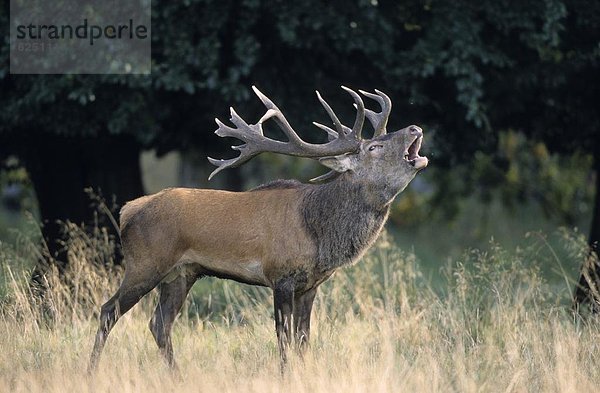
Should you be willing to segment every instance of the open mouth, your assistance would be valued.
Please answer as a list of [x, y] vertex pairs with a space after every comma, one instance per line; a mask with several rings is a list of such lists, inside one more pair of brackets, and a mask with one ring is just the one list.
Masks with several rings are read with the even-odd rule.
[[421, 146], [423, 137], [418, 135], [413, 141], [405, 152], [404, 156], [404, 160], [410, 164], [417, 169], [421, 169], [427, 166], [429, 160], [425, 157], [422, 157], [418, 154]]

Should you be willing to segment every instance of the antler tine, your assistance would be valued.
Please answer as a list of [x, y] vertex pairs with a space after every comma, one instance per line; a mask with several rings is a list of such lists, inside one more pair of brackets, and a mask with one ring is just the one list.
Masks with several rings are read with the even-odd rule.
[[361, 98], [356, 92], [349, 88], [344, 86], [340, 86], [352, 96], [355, 102], [355, 107], [357, 110], [357, 114], [355, 122], [352, 130], [351, 135], [359, 139], [361, 138], [362, 130], [364, 124], [365, 116], [365, 108], [364, 103]]
[[316, 177], [309, 180], [310, 183], [320, 183], [328, 181], [340, 175], [340, 173], [333, 170], [331, 170], [324, 174]]
[[[214, 133], [221, 137], [233, 137], [241, 140], [246, 143], [240, 145], [231, 147], [232, 149], [240, 151], [240, 156], [230, 159], [216, 159], [208, 157], [209, 162], [217, 167], [209, 176], [209, 181], [218, 173], [224, 169], [238, 166], [248, 161], [260, 152], [247, 148], [250, 142], [266, 138], [264, 137], [261, 124], [251, 125], [247, 123], [237, 114], [233, 108], [230, 108], [232, 122], [237, 128], [228, 127], [217, 118], [214, 119], [219, 128]], [[243, 129], [251, 132], [243, 133], [238, 132]]]
[[333, 141], [331, 140], [337, 139], [339, 134], [335, 131], [329, 127], [317, 122], [312, 122], [312, 124], [328, 133], [328, 141]]
[[[232, 146], [232, 149], [240, 152], [239, 156], [231, 159], [220, 159], [208, 158], [209, 162], [218, 167], [209, 175], [209, 180], [223, 169], [239, 166], [262, 152], [271, 152], [310, 158], [315, 158], [331, 156], [352, 152], [358, 149], [360, 142], [356, 135], [360, 135], [359, 129], [362, 125], [358, 118], [353, 131], [341, 124], [329, 106], [319, 97], [336, 125], [337, 132], [328, 127], [315, 123], [321, 128], [328, 132], [330, 142], [323, 144], [314, 144], [306, 142], [299, 137], [277, 106], [253, 85], [253, 90], [268, 110], [256, 124], [249, 124], [236, 113], [234, 109], [230, 107], [231, 121], [235, 127], [227, 126], [218, 119], [214, 119], [219, 128], [214, 132], [221, 137], [231, 137], [241, 140], [243, 144], [236, 146]], [[288, 141], [279, 141], [265, 136], [261, 125], [271, 117], [288, 137]], [[361, 105], [355, 98], [357, 105]], [[352, 134], [352, 138], [347, 137]]]
[[316, 94], [320, 102], [328, 114], [334, 124], [335, 127], [338, 134], [338, 139], [346, 139], [346, 135], [350, 132], [349, 128], [344, 126], [340, 121], [331, 107], [322, 97], [318, 90]]
[[258, 124], [262, 124], [266, 120], [271, 117], [273, 117], [275, 121], [284, 132], [289, 139], [295, 143], [301, 145], [306, 144], [297, 134], [293, 129], [287, 120], [277, 106], [265, 95], [255, 86], [252, 86], [252, 88], [255, 93], [263, 103], [268, 110], [259, 121]]
[[374, 137], [386, 134], [387, 133], [386, 128], [389, 116], [391, 112], [392, 103], [390, 98], [384, 93], [376, 89], [375, 90], [376, 94], [361, 90], [358, 91], [365, 96], [374, 100], [377, 101], [381, 108], [381, 112], [375, 112], [371, 110], [366, 109], [366, 117], [368, 118], [374, 129]]

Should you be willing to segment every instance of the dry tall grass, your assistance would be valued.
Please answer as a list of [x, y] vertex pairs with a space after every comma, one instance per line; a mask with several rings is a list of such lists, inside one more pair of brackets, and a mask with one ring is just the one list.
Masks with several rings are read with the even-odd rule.
[[[559, 261], [543, 257], [537, 245], [509, 253], [492, 244], [487, 252], [469, 252], [446, 268], [448, 285], [442, 292], [427, 286], [413, 257], [400, 251], [384, 237], [362, 262], [337, 273], [320, 291], [314, 312], [312, 345], [304, 359], [292, 356], [286, 376], [280, 376], [269, 292], [224, 281], [207, 281], [199, 285], [174, 328], [174, 344], [182, 378], [174, 377], [162, 362], [147, 326], [155, 299], [151, 295], [118, 322], [108, 341], [97, 375], [90, 377], [85, 372], [96, 326], [98, 306], [111, 295], [118, 283], [119, 269], [107, 272], [99, 267], [111, 258], [114, 243], [101, 230], [89, 235], [72, 225], [67, 243], [71, 264], [60, 281], [56, 272], [48, 274], [48, 291], [43, 305], [32, 301], [26, 282], [8, 271], [8, 294], [2, 302], [0, 317], [0, 392], [94, 392], [213, 391], [382, 392], [454, 391], [458, 392], [597, 391], [600, 386], [600, 320], [576, 320], [568, 311], [569, 283], [549, 285], [535, 267]], [[22, 258], [23, 251], [4, 249], [1, 258]], [[579, 239], [570, 236], [568, 245], [575, 253], [583, 250]]]

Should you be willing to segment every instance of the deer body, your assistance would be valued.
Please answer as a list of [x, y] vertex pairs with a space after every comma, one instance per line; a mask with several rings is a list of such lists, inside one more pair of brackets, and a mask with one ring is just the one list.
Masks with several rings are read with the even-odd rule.
[[[118, 319], [154, 287], [160, 286], [160, 300], [149, 326], [168, 364], [174, 367], [171, 327], [193, 283], [201, 277], [210, 276], [231, 279], [244, 283], [273, 288], [275, 322], [282, 363], [286, 361], [286, 348], [294, 338], [301, 349], [309, 339], [311, 310], [317, 287], [340, 267], [357, 261], [376, 239], [387, 219], [391, 202], [427, 164], [427, 159], [418, 155], [423, 131], [414, 125], [387, 135], [385, 128], [392, 102], [382, 93], [362, 93], [381, 102], [382, 114], [368, 111], [357, 94], [347, 88], [355, 100], [358, 113], [353, 130], [342, 125], [328, 105], [319, 97], [338, 131], [319, 125], [334, 139], [323, 145], [311, 145], [299, 139], [279, 110], [271, 101], [255, 89], [269, 110], [256, 125], [247, 125], [232, 109], [232, 121], [238, 128], [230, 128], [217, 120], [219, 136], [234, 136], [247, 142], [236, 149], [241, 151], [240, 157], [230, 160], [211, 160], [218, 168], [213, 175], [225, 167], [238, 165], [262, 151], [276, 151], [288, 154], [314, 157], [334, 171], [320, 178], [330, 181], [317, 185], [288, 180], [271, 182], [246, 192], [175, 188], [137, 199], [126, 204], [121, 211], [121, 235], [126, 271], [120, 290], [102, 307], [99, 326], [89, 368], [95, 368], [108, 334]], [[271, 140], [263, 136], [261, 122], [272, 117], [288, 135], [290, 143]], [[362, 140], [359, 133], [366, 115], [375, 128], [375, 136], [369, 140]]]
[[[272, 190], [249, 192], [233, 192], [176, 188], [166, 190], [142, 201], [142, 206], [133, 205], [137, 211], [130, 213], [127, 204], [122, 210], [122, 240], [125, 253], [142, 254], [147, 253], [152, 256], [143, 267], [149, 271], [156, 271], [157, 278], [169, 273], [174, 267], [192, 264], [216, 274], [226, 275], [238, 281], [270, 287], [276, 276], [280, 260], [285, 260], [290, 269], [312, 258], [314, 251], [309, 246], [309, 240], [298, 213], [300, 193], [295, 189]], [[169, 247], [165, 248], [164, 235], [173, 236]], [[156, 268], [156, 259], [164, 262], [160, 269]]]
[[[317, 283], [323, 282], [337, 267], [355, 262], [376, 238], [385, 223], [389, 210], [389, 204], [364, 204], [360, 189], [352, 189], [342, 177], [326, 185], [310, 185], [288, 181], [277, 181], [247, 192], [238, 192], [177, 188], [167, 189], [155, 195], [140, 198], [125, 205], [121, 214], [121, 230], [124, 253], [135, 255], [148, 255], [136, 269], [143, 269], [163, 280], [188, 271], [200, 272], [204, 275], [228, 278], [239, 282], [273, 288], [275, 283], [288, 276], [303, 277], [295, 289], [299, 291], [310, 289]], [[173, 237], [165, 249], [165, 236]], [[163, 261], [164, 266], [157, 265], [156, 260]]]

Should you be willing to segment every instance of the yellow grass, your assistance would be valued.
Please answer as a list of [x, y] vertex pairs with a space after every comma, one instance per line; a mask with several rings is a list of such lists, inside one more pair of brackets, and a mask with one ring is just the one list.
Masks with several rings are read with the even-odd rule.
[[401, 252], [385, 239], [360, 263], [337, 273], [320, 291], [313, 314], [312, 346], [303, 359], [292, 355], [286, 375], [280, 376], [269, 292], [223, 281], [209, 281], [199, 284], [174, 329], [174, 347], [182, 375], [173, 375], [162, 362], [147, 326], [154, 303], [153, 294], [120, 320], [109, 337], [97, 374], [89, 376], [85, 373], [95, 331], [98, 308], [117, 286], [119, 271], [107, 272], [94, 266], [109, 258], [110, 240], [98, 233], [90, 237], [73, 226], [67, 246], [71, 252], [71, 267], [60, 282], [54, 272], [48, 275], [49, 290], [43, 303], [33, 301], [23, 280], [9, 275], [9, 294], [0, 307], [0, 392], [229, 392], [481, 392], [594, 392], [600, 387], [600, 321], [575, 319], [567, 309], [569, 285], [549, 284], [537, 273], [539, 264], [548, 263], [536, 249], [507, 252], [493, 245], [486, 253], [470, 252], [447, 268], [448, 284], [444, 291], [428, 287], [420, 274], [413, 256]]

